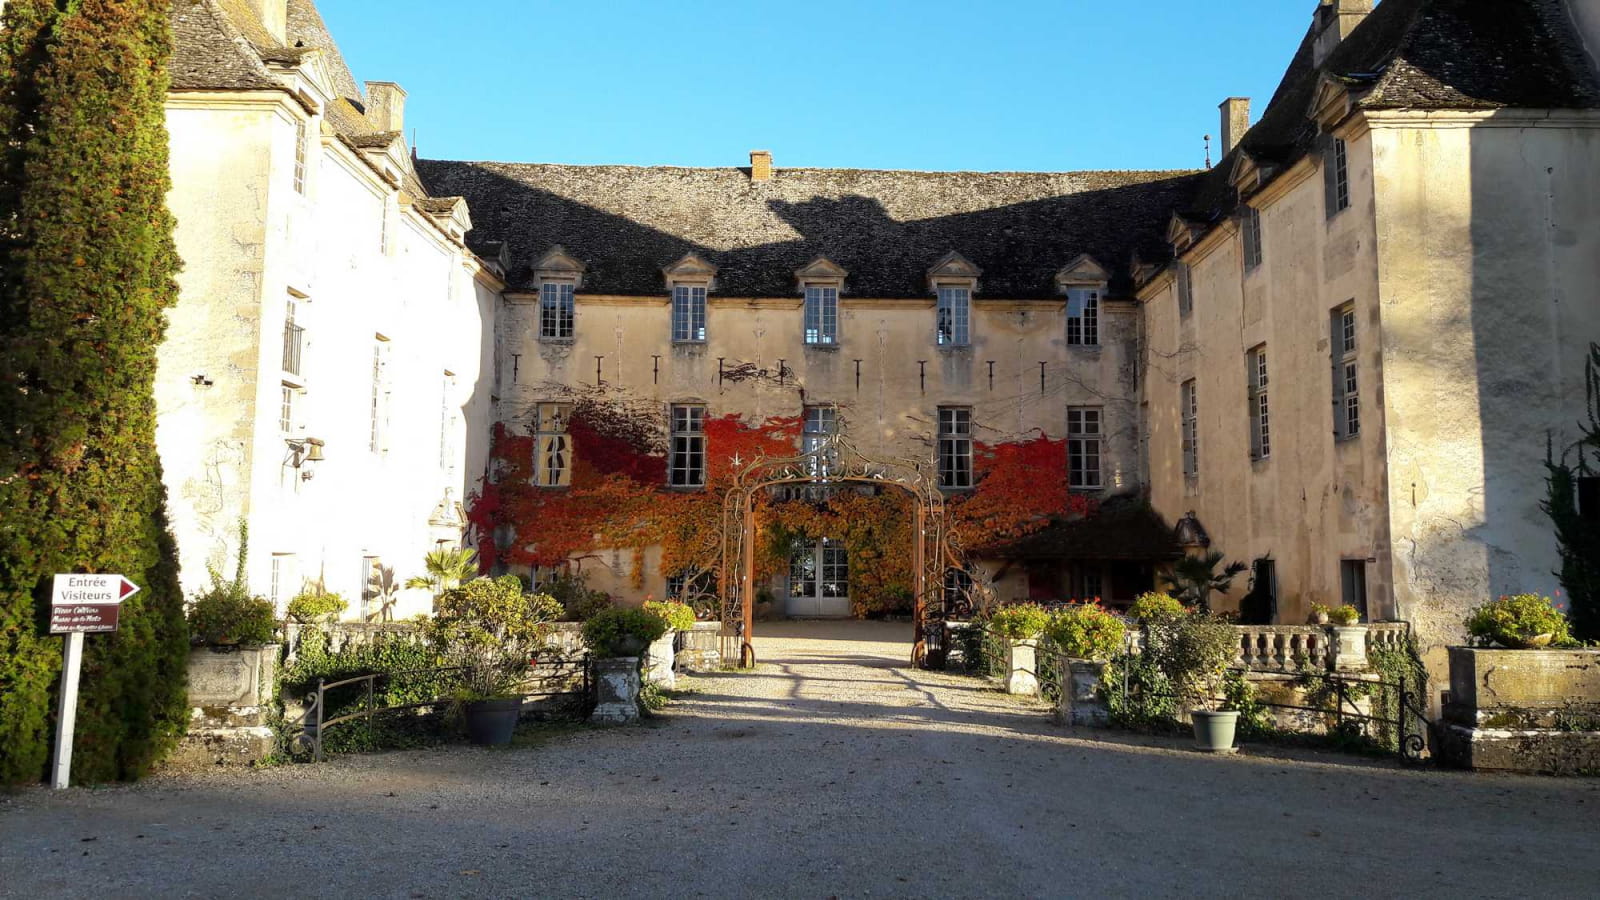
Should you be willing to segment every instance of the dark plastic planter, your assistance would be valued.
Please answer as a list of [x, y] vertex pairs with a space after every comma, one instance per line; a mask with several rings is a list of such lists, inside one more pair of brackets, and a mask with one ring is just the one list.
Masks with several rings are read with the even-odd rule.
[[510, 743], [520, 715], [522, 701], [520, 697], [471, 701], [465, 705], [465, 721], [470, 741], [476, 745], [496, 746], [505, 745]]

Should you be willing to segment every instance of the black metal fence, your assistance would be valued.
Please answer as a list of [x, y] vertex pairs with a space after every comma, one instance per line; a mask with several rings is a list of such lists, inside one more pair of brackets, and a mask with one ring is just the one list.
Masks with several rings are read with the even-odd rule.
[[[383, 715], [440, 713], [460, 703], [473, 670], [467, 667], [438, 667], [414, 670], [372, 673], [334, 681], [318, 679], [316, 687], [305, 699], [305, 710], [296, 723], [290, 745], [307, 753], [317, 762], [325, 760], [325, 742], [331, 728], [357, 723], [365, 727], [369, 745], [376, 743], [376, 731]], [[528, 669], [516, 693], [526, 701], [557, 701], [567, 697], [577, 706], [587, 708], [592, 702], [593, 669], [589, 654], [574, 658], [540, 661]]]

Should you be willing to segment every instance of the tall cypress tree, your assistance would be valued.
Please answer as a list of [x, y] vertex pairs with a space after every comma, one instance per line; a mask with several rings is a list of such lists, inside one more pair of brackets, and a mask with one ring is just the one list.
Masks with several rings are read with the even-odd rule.
[[73, 774], [80, 781], [134, 778], [145, 772], [184, 727], [187, 636], [155, 442], [153, 383], [165, 309], [176, 297], [172, 219], [164, 204], [169, 182], [163, 111], [170, 38], [166, 0], [9, 0], [0, 29], [0, 213], [0, 782], [35, 781], [44, 776], [53, 730], [62, 641], [44, 634], [50, 575], [65, 572], [121, 572], [143, 589], [124, 604], [118, 633], [87, 636]]

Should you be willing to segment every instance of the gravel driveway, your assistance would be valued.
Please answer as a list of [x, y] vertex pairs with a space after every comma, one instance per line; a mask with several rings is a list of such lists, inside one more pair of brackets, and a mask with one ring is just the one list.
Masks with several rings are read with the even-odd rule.
[[1493, 777], [1403, 769], [1334, 755], [1203, 757], [1170, 744], [1053, 726], [1042, 708], [1014, 701], [977, 680], [909, 669], [906, 624], [786, 624], [761, 626], [758, 670], [695, 678], [686, 697], [649, 725], [555, 735], [534, 745], [496, 751], [462, 747], [343, 758], [324, 765], [147, 781], [137, 785], [64, 792], [32, 790], [0, 798], [0, 894], [7, 897], [98, 896], [617, 897], [1240, 896], [1596, 896], [1600, 882], [1600, 781]]

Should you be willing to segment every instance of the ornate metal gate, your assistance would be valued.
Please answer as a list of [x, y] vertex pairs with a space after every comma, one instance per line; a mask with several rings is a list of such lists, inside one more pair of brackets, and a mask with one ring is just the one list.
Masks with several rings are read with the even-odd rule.
[[724, 497], [719, 592], [722, 606], [721, 651], [723, 660], [738, 659], [742, 668], [755, 665], [753, 642], [759, 500], [763, 493], [785, 488], [816, 490], [820, 494], [839, 485], [864, 484], [905, 491], [915, 502], [913, 538], [913, 600], [914, 640], [911, 663], [920, 666], [942, 667], [946, 651], [945, 622], [951, 612], [948, 606], [969, 604], [967, 580], [958, 578], [951, 588], [961, 596], [951, 604], [946, 602], [946, 572], [964, 569], [947, 524], [944, 497], [927, 463], [907, 460], [877, 460], [864, 455], [840, 435], [833, 435], [803, 454], [779, 459], [758, 458], [746, 464], [736, 457], [734, 483]]

